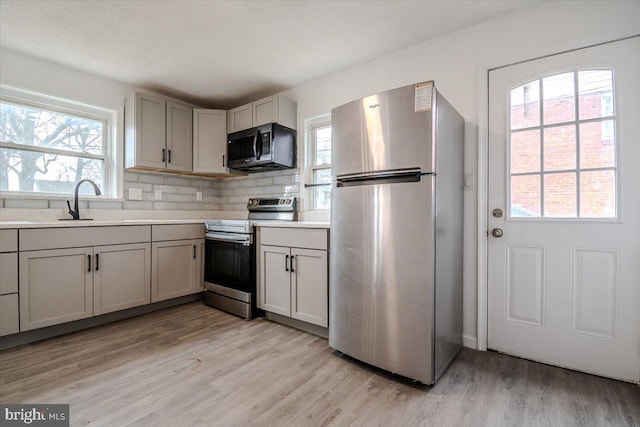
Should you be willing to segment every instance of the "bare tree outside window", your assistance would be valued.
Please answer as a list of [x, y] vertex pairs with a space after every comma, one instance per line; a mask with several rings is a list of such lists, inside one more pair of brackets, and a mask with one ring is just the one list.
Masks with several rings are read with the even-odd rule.
[[[84, 178], [93, 179], [104, 191], [105, 160], [105, 122], [48, 110], [29, 107], [1, 101], [0, 106], [0, 190], [14, 192], [71, 194], [76, 182]], [[81, 188], [81, 192], [85, 191], [90, 194], [90, 187]]]

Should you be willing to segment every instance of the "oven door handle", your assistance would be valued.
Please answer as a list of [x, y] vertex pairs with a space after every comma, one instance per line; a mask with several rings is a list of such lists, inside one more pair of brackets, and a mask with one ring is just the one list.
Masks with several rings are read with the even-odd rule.
[[206, 240], [219, 241], [234, 243], [238, 243], [246, 245], [250, 245], [254, 242], [251, 234], [244, 234], [224, 233], [220, 233], [208, 232], [204, 235]]

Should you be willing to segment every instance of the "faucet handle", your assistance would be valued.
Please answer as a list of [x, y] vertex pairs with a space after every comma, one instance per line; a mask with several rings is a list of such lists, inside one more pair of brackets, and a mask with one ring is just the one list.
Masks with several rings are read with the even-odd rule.
[[75, 220], [79, 219], [79, 216], [77, 212], [71, 209], [70, 203], [68, 200], [66, 201], [68, 208], [68, 212], [73, 218]]

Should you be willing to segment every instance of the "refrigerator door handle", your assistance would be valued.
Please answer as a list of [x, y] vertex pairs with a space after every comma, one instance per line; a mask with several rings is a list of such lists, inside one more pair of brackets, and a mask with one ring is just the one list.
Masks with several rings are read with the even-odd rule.
[[386, 173], [368, 174], [338, 178], [336, 182], [337, 187], [342, 187], [381, 184], [398, 183], [417, 182], [421, 181], [422, 176], [436, 176], [435, 172], [422, 172], [419, 170], [415, 171], [409, 171]]

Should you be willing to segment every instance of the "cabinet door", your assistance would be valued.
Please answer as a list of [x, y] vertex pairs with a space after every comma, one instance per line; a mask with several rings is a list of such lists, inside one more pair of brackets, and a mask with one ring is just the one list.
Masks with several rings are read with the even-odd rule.
[[34, 329], [93, 316], [92, 274], [93, 266], [93, 248], [80, 248], [22, 252], [19, 256], [20, 265], [19, 270], [20, 319], [21, 331]]
[[278, 97], [275, 95], [260, 100], [253, 103], [253, 125], [258, 126], [270, 123], [277, 122], [278, 102]]
[[328, 275], [327, 252], [319, 250], [299, 249], [293, 248], [291, 252], [293, 266], [291, 290], [291, 317], [303, 321], [324, 327], [328, 327]]
[[191, 172], [193, 156], [192, 149], [192, 136], [193, 126], [192, 121], [193, 115], [192, 108], [187, 107], [177, 104], [171, 102], [167, 102], [166, 106], [167, 118], [166, 116], [167, 124], [166, 134], [167, 140], [167, 163], [166, 165], [168, 170]]
[[165, 168], [166, 160], [166, 151], [163, 156], [163, 152], [166, 148], [166, 101], [161, 98], [143, 94], [135, 93], [136, 101], [135, 105], [136, 111], [135, 123], [136, 135], [135, 147], [136, 153], [136, 158], [135, 165], [140, 166], [156, 168]]
[[289, 316], [291, 315], [290, 283], [289, 260], [290, 252], [289, 248], [264, 245], [260, 245], [259, 264], [260, 271], [258, 273], [259, 278], [258, 297], [258, 305], [261, 309], [278, 314]]
[[226, 116], [226, 111], [221, 110], [193, 109], [193, 172], [204, 173], [228, 173], [228, 169], [226, 165], [227, 145]]
[[200, 276], [200, 272], [196, 270], [197, 247], [200, 243], [199, 240], [182, 240], [174, 241], [156, 242], [152, 244], [152, 265], [153, 267], [151, 301], [155, 302], [186, 295], [197, 292], [197, 281]]
[[230, 110], [227, 119], [227, 132], [230, 133], [236, 132], [242, 130], [248, 129], [254, 126], [253, 119], [252, 104], [247, 104]]
[[19, 302], [18, 293], [13, 293], [15, 294], [0, 295], [0, 336], [12, 334], [19, 332]]
[[94, 315], [102, 314], [150, 303], [151, 271], [151, 248], [149, 243], [132, 244], [94, 247], [94, 281], [93, 285], [94, 301]]
[[18, 257], [16, 252], [11, 253], [0, 253], [0, 294], [18, 293]]

